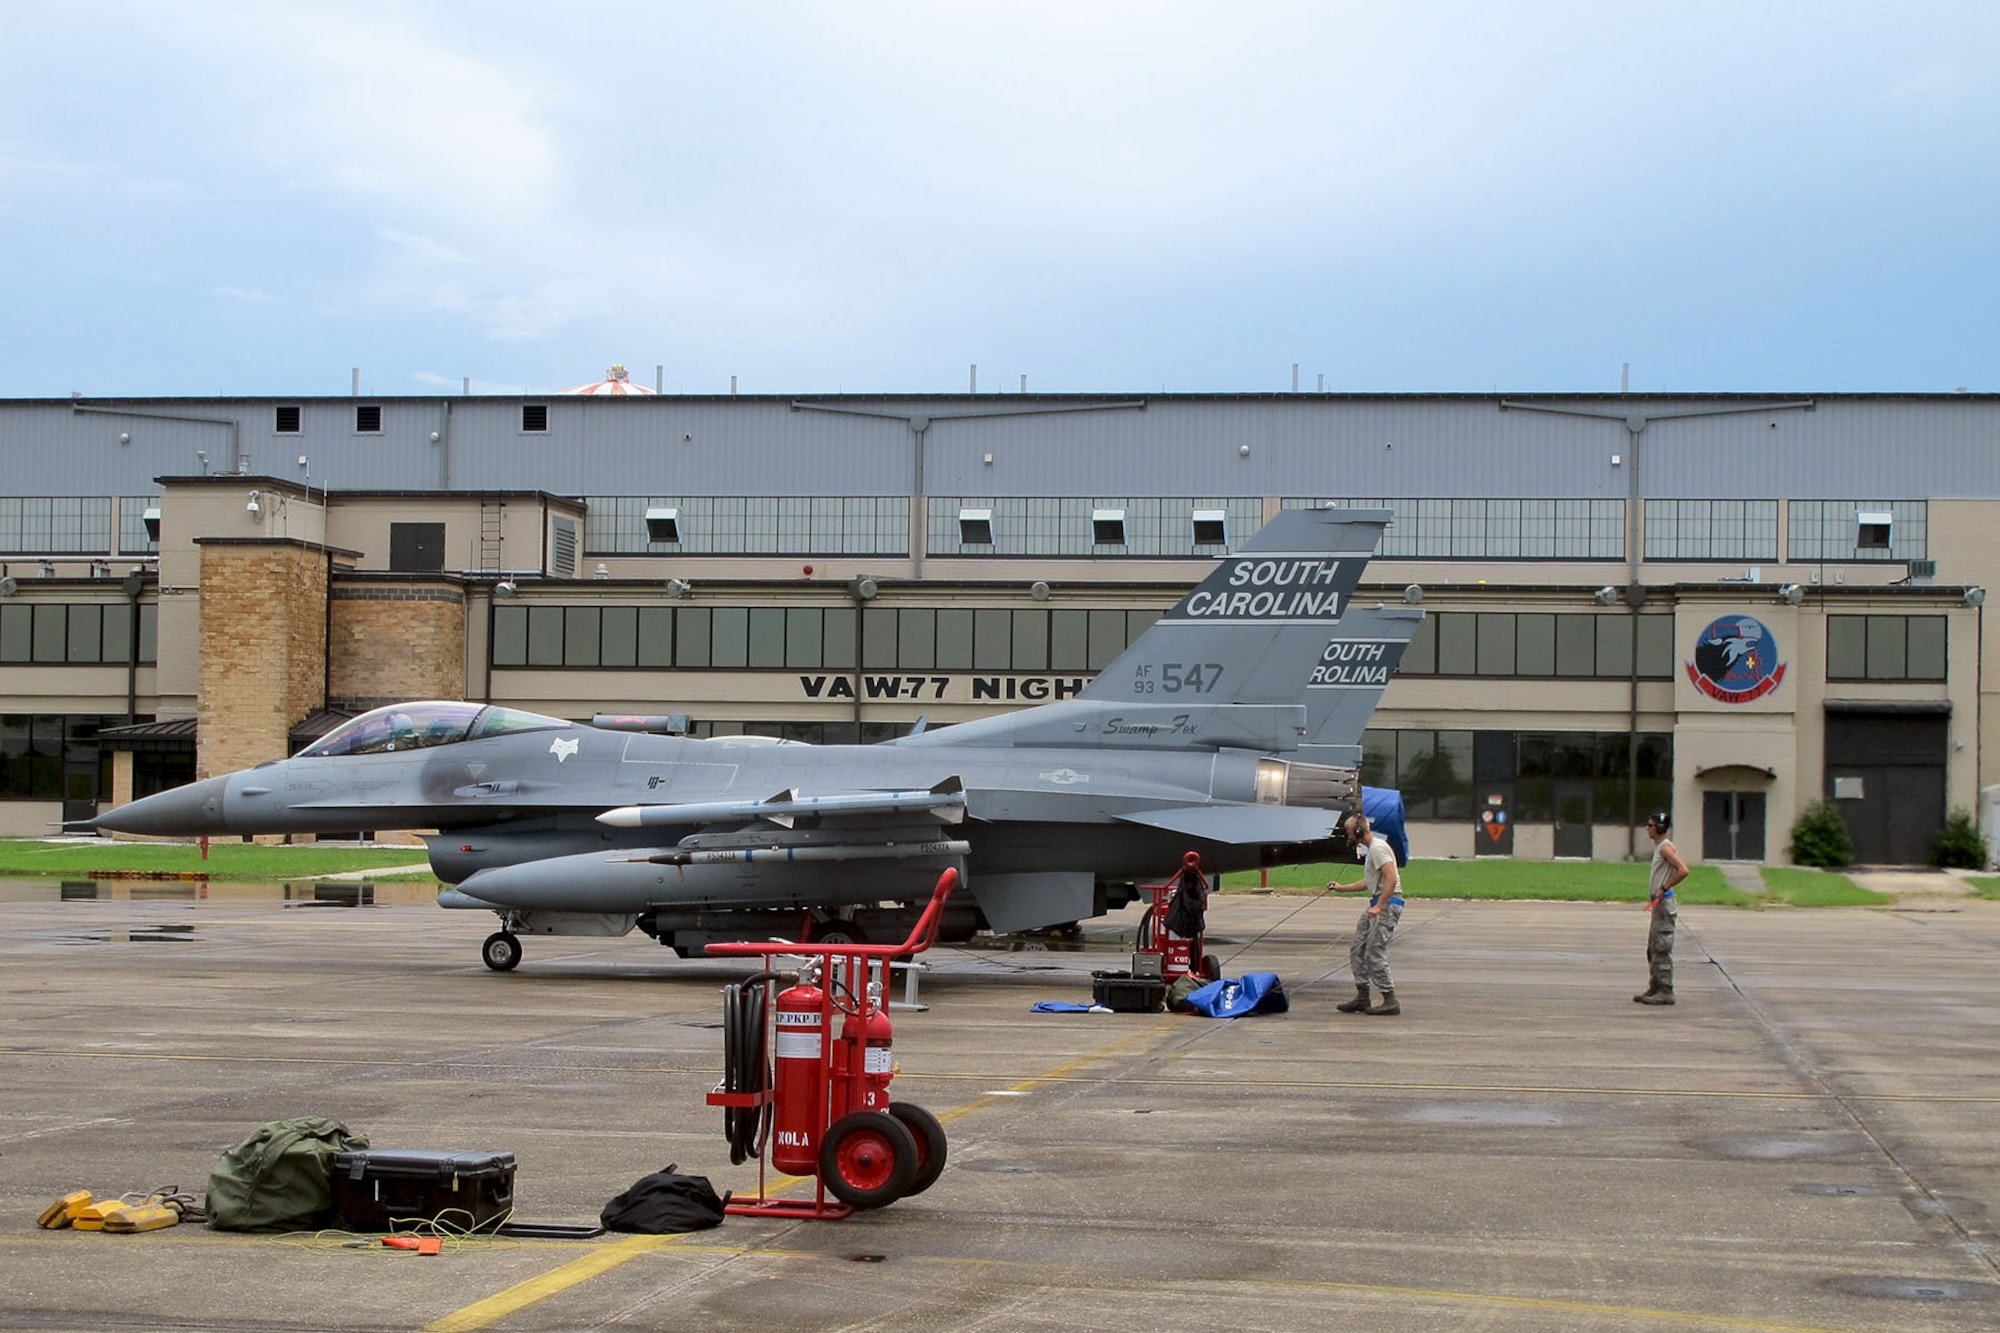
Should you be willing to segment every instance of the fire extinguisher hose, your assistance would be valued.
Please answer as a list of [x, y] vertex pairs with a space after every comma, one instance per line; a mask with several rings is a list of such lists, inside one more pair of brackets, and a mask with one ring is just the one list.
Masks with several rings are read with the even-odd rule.
[[[772, 1088], [772, 1073], [767, 1044], [767, 1022], [772, 984], [778, 979], [775, 973], [767, 971], [724, 988], [724, 1091], [734, 1093], [766, 1093]], [[760, 1156], [770, 1128], [771, 1107], [768, 1101], [760, 1107], [725, 1107], [725, 1129], [732, 1165]]]

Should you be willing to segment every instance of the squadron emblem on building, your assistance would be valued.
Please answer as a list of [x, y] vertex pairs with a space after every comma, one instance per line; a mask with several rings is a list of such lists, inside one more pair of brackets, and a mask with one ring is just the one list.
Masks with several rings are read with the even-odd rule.
[[1723, 704], [1742, 704], [1771, 693], [1782, 683], [1787, 665], [1780, 660], [1775, 639], [1763, 623], [1748, 615], [1730, 615], [1713, 620], [1696, 639], [1693, 660], [1684, 664], [1691, 683], [1705, 695]]

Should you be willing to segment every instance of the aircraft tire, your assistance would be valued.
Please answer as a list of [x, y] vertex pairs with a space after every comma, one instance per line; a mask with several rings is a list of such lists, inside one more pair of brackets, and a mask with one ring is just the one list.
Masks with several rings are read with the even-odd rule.
[[902, 1121], [882, 1112], [862, 1111], [843, 1116], [826, 1131], [819, 1156], [820, 1178], [830, 1193], [858, 1211], [884, 1207], [908, 1192], [917, 1171], [919, 1149], [912, 1134]]
[[522, 959], [522, 948], [517, 936], [507, 931], [499, 931], [488, 937], [482, 947], [482, 959], [490, 969], [503, 972], [513, 970]]
[[937, 1181], [945, 1165], [948, 1149], [945, 1132], [937, 1117], [924, 1108], [908, 1102], [892, 1102], [887, 1109], [889, 1114], [910, 1130], [918, 1150], [918, 1162], [914, 1178], [904, 1197], [920, 1194]]
[[854, 922], [843, 918], [834, 918], [816, 923], [812, 934], [811, 943], [864, 945], [869, 942], [866, 933]]

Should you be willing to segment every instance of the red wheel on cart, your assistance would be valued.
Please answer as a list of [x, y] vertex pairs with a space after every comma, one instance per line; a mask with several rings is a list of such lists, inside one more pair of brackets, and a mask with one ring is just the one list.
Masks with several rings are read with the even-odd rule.
[[1203, 955], [1200, 966], [1201, 970], [1200, 975], [1211, 981], [1220, 980], [1222, 975], [1220, 962], [1213, 953]]
[[861, 1111], [842, 1117], [825, 1132], [819, 1159], [820, 1179], [834, 1196], [857, 1210], [880, 1208], [907, 1194], [918, 1168], [919, 1151], [914, 1137], [901, 1121], [883, 1112]]
[[947, 1142], [943, 1128], [937, 1117], [924, 1108], [908, 1102], [892, 1102], [888, 1108], [888, 1114], [898, 1120], [911, 1132], [918, 1151], [917, 1168], [912, 1183], [905, 1192], [906, 1196], [922, 1193], [938, 1179], [945, 1165], [947, 1154]]

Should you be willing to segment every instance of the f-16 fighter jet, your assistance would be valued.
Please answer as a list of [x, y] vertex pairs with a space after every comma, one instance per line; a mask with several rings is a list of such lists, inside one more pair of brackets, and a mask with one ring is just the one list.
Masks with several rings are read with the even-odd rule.
[[1170, 875], [1192, 849], [1212, 873], [1342, 856], [1341, 815], [1360, 808], [1360, 733], [1423, 616], [1417, 608], [1350, 605], [1390, 511], [1328, 508], [1284, 511], [1239, 547], [1075, 697], [871, 745], [816, 746], [745, 737], [705, 739], [607, 729], [498, 706], [440, 700], [393, 705], [356, 717], [295, 756], [144, 798], [93, 819], [102, 830], [155, 835], [318, 833], [366, 828], [423, 830], [445, 908], [494, 911], [501, 924], [482, 949], [487, 966], [506, 971], [520, 962], [522, 934], [618, 936], [637, 928], [685, 956], [718, 939], [855, 938], [898, 930], [949, 866], [966, 886], [946, 936], [1065, 927], [1133, 901], [1138, 881]]

